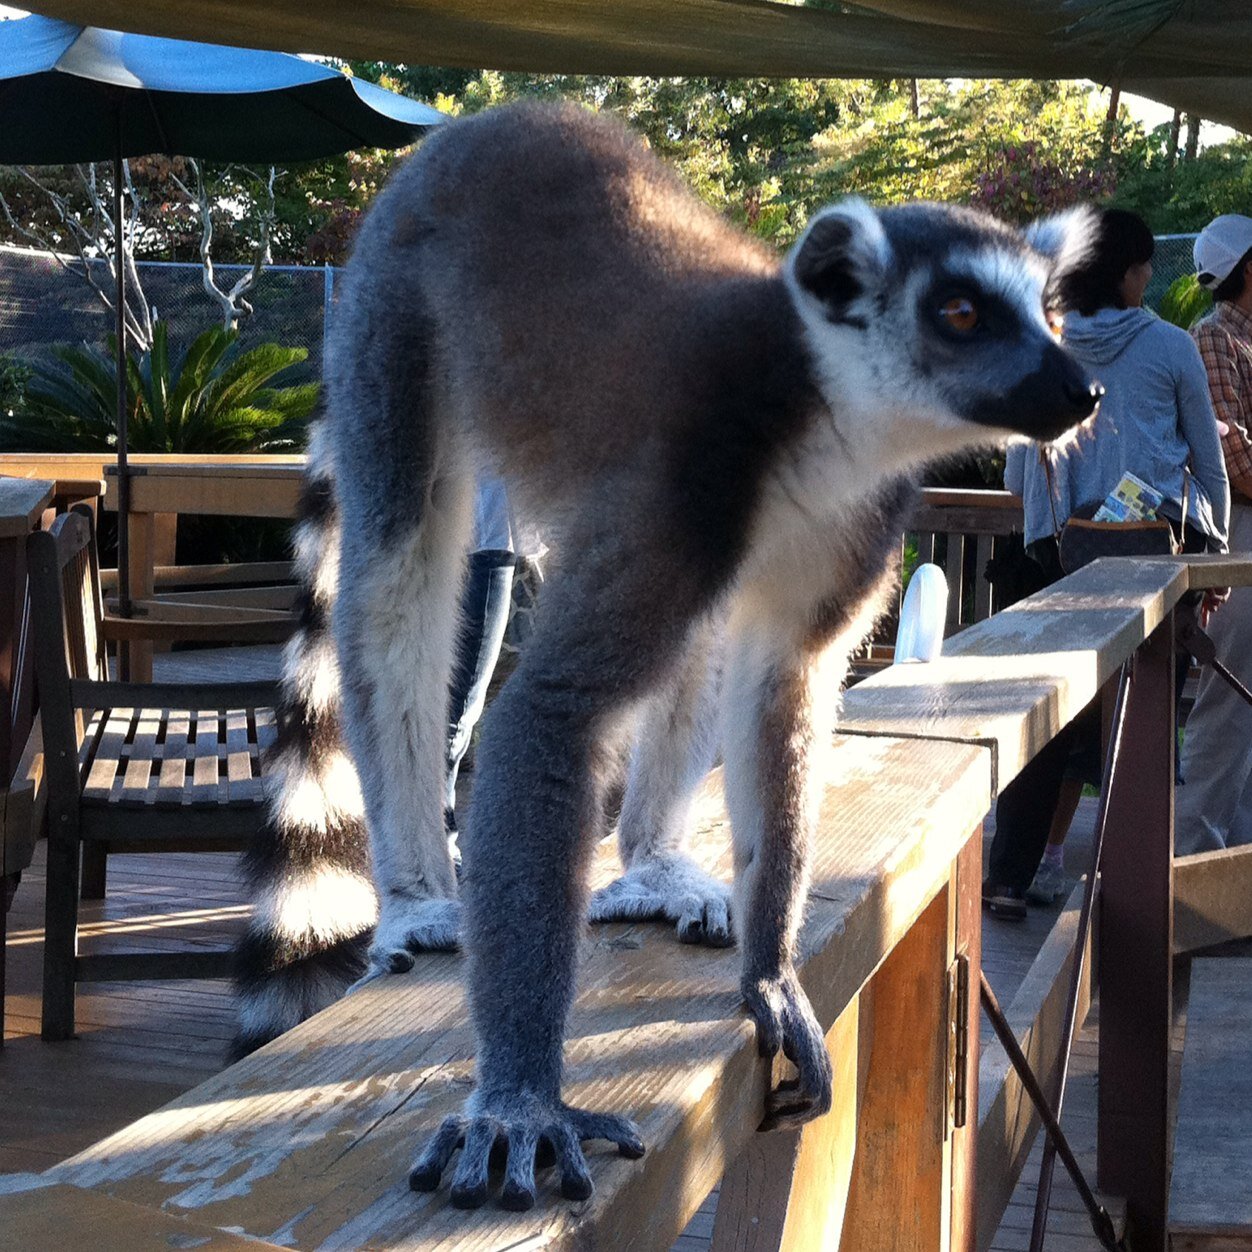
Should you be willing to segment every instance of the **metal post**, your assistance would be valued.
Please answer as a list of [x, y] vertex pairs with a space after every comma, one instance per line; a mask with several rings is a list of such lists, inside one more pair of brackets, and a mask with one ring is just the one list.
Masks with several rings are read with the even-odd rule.
[[1171, 615], [1137, 651], [1126, 708], [1126, 727], [1120, 767], [1110, 789], [1102, 875], [1099, 944], [1100, 973], [1098, 1179], [1102, 1192], [1127, 1198], [1128, 1238], [1138, 1252], [1164, 1252], [1167, 1246], [1170, 1040], [1172, 1011], [1173, 796], [1175, 739], [1174, 688], [1174, 623]]
[[[130, 496], [128, 461], [127, 357], [125, 311], [124, 229], [122, 108], [119, 98], [115, 103], [115, 141], [113, 171], [114, 182], [113, 193], [114, 224], [115, 306], [117, 352], [117, 386], [116, 395], [117, 419], [118, 539], [118, 607], [120, 615], [128, 617], [132, 612], [129, 579], [129, 538], [128, 531]], [[128, 678], [126, 651], [124, 646], [119, 649], [119, 663], [122, 679]]]

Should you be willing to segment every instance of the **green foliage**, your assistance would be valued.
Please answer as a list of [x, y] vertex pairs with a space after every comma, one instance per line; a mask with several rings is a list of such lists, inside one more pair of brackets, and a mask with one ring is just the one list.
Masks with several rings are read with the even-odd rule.
[[[304, 426], [317, 401], [319, 384], [270, 386], [279, 374], [307, 358], [307, 350], [265, 343], [240, 354], [234, 350], [239, 333], [214, 326], [201, 333], [178, 359], [171, 359], [166, 324], [158, 321], [151, 350], [127, 359], [128, 439], [132, 451], [193, 454], [289, 451], [302, 443]], [[11, 415], [0, 414], [0, 451], [111, 451], [116, 445], [116, 365], [113, 357], [86, 346], [55, 348], [56, 364], [38, 362], [31, 365], [20, 407]]]
[[1140, 213], [1156, 234], [1198, 231], [1219, 214], [1245, 211], [1252, 200], [1252, 136], [1238, 135], [1226, 142], [1205, 148], [1191, 160], [1179, 159], [1170, 152], [1169, 125], [1164, 125], [1145, 135], [1142, 131], [1130, 135], [1118, 155], [1119, 172], [1118, 187], [1113, 204]]
[[1212, 293], [1200, 285], [1196, 274], [1184, 274], [1172, 283], [1163, 296], [1158, 307], [1158, 314], [1165, 320], [1184, 329], [1188, 329], [1211, 310], [1213, 303]]
[[9, 415], [21, 405], [31, 372], [30, 367], [24, 362], [8, 355], [0, 355], [0, 418]]

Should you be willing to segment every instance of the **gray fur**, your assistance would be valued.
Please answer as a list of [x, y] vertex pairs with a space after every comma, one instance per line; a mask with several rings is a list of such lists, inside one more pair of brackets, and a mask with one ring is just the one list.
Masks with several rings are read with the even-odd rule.
[[[463, 909], [478, 1075], [465, 1115], [444, 1123], [413, 1169], [412, 1186], [433, 1189], [460, 1144], [452, 1202], [482, 1204], [492, 1146], [507, 1142], [510, 1160], [502, 1203], [521, 1208], [534, 1203], [534, 1153], [544, 1145], [556, 1152], [566, 1196], [583, 1199], [591, 1190], [579, 1139], [605, 1137], [633, 1156], [643, 1145], [625, 1118], [570, 1109], [561, 1100], [561, 1056], [591, 851], [601, 831], [613, 745], [652, 700], [622, 821], [627, 883], [597, 913], [648, 906], [708, 942], [730, 937], [725, 894], [681, 856], [681, 818], [713, 741], [701, 703], [709, 689], [707, 630], [725, 640], [722, 741], [737, 863], [734, 922], [744, 942], [743, 992], [764, 1053], [786, 1052], [799, 1076], [769, 1101], [770, 1124], [795, 1126], [830, 1107], [831, 1065], [794, 967], [822, 758], [848, 653], [880, 608], [903, 499], [896, 482], [926, 460], [1016, 433], [1048, 437], [1087, 417], [1096, 402], [1081, 371], [1050, 338], [1041, 310], [1049, 264], [1014, 231], [967, 212], [922, 205], [879, 213], [854, 200], [821, 215], [785, 263], [706, 209], [618, 123], [571, 107], [516, 106], [443, 127], [380, 195], [361, 231], [333, 328], [327, 432], [343, 534], [334, 624], [343, 682], [345, 734], [360, 773], [381, 910], [370, 958], [374, 974], [406, 966], [414, 950], [455, 939], [455, 884], [439, 818], [445, 702], [473, 476], [484, 469], [503, 475], [522, 514], [541, 521], [560, 553], [534, 636], [485, 721], [464, 855]], [[935, 309], [951, 290], [972, 292], [986, 312], [985, 335], [953, 337]]]

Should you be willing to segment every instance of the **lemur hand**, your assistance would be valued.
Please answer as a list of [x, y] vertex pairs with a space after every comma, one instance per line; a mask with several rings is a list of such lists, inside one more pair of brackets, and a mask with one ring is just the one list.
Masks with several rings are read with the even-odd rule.
[[664, 919], [675, 922], [680, 942], [727, 948], [734, 943], [730, 913], [731, 890], [726, 884], [706, 873], [690, 858], [681, 854], [643, 858], [623, 875], [593, 895], [588, 915], [593, 922]]
[[349, 990], [350, 992], [384, 975], [402, 973], [412, 968], [416, 954], [425, 951], [454, 951], [459, 947], [462, 921], [462, 906], [459, 900], [442, 897], [413, 898], [385, 892], [380, 903], [380, 914], [368, 955], [369, 969]]
[[768, 1096], [762, 1130], [795, 1128], [828, 1112], [832, 1103], [833, 1072], [823, 1033], [794, 970], [789, 968], [776, 978], [745, 979], [741, 987], [748, 1010], [756, 1021], [760, 1056], [773, 1057], [780, 1049], [799, 1071], [795, 1079], [782, 1081]]
[[581, 1145], [582, 1140], [602, 1139], [616, 1144], [620, 1155], [634, 1160], [644, 1155], [645, 1147], [635, 1124], [624, 1117], [581, 1110], [524, 1091], [482, 1095], [476, 1091], [467, 1105], [466, 1114], [446, 1117], [410, 1171], [410, 1186], [414, 1191], [434, 1191], [455, 1150], [461, 1148], [463, 1152], [451, 1185], [452, 1204], [459, 1208], [480, 1208], [488, 1197], [488, 1169], [494, 1154], [507, 1154], [506, 1172], [498, 1203], [504, 1209], [524, 1212], [536, 1204], [535, 1165], [555, 1162], [560, 1172], [560, 1191], [565, 1198], [579, 1202], [590, 1197], [593, 1187]]

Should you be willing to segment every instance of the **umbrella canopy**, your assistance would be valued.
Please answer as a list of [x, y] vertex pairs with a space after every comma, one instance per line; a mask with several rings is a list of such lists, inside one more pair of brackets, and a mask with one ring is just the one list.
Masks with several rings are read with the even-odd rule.
[[114, 169], [114, 256], [117, 376], [119, 560], [119, 609], [124, 616], [131, 612], [128, 560], [129, 492], [125, 355], [122, 164], [126, 157], [160, 153], [227, 161], [289, 162], [326, 156], [360, 147], [396, 148], [410, 144], [423, 129], [445, 119], [430, 107], [294, 55], [130, 34], [32, 16], [0, 23], [0, 163], [47, 164], [112, 160]]
[[311, 159], [363, 147], [395, 148], [410, 144], [423, 128], [439, 123], [445, 116], [428, 106], [299, 56], [123, 33], [33, 16], [0, 23], [0, 163], [53, 164], [113, 159], [120, 129], [122, 155], [179, 154], [221, 161], [285, 162]]

